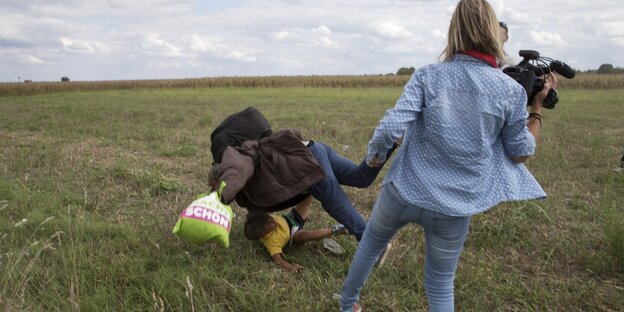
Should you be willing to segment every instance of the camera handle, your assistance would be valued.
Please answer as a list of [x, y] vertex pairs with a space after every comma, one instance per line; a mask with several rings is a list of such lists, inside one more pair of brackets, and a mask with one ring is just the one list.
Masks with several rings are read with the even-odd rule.
[[553, 88], [549, 89], [548, 93], [545, 99], [542, 107], [546, 109], [554, 109], [555, 105], [558, 103], [559, 99], [557, 90]]

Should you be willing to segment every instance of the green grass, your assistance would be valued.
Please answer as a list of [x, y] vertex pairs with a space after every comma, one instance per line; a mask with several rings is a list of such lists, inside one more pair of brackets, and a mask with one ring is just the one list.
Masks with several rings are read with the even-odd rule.
[[[237, 207], [229, 250], [210, 245], [196, 246], [180, 240], [170, 233], [181, 210], [208, 187], [206, 179], [211, 162], [209, 134], [225, 116], [252, 105], [264, 112], [275, 128], [297, 127], [309, 138], [327, 143], [355, 162], [366, 153], [366, 144], [383, 112], [394, 104], [402, 88], [191, 88], [179, 89], [84, 91], [26, 96], [0, 96], [0, 311], [273, 311], [336, 311], [339, 305], [332, 295], [339, 292], [357, 244], [351, 237], [337, 237], [347, 254], [333, 257], [317, 243], [287, 251], [287, 258], [306, 267], [301, 273], [289, 274], [279, 270], [259, 244], [245, 240], [241, 230], [245, 212]], [[550, 196], [547, 200], [502, 204], [474, 218], [456, 278], [456, 306], [463, 311], [570, 311], [621, 310], [624, 304], [624, 173], [613, 172], [624, 152], [622, 123], [624, 90], [564, 90], [556, 110], [545, 112], [537, 155], [526, 164]], [[427, 309], [423, 286], [423, 232], [416, 226], [407, 226], [397, 234], [393, 250], [386, 265], [374, 271], [362, 294], [362, 304], [370, 311], [410, 311]], [[367, 217], [380, 187], [381, 177], [368, 189], [345, 188], [356, 206]], [[307, 228], [327, 227], [334, 223], [315, 202]]]

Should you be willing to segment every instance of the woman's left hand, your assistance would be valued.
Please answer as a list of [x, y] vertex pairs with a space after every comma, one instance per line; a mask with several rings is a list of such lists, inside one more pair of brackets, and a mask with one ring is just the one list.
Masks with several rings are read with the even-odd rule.
[[534, 103], [532, 104], [534, 105], [533, 109], [541, 109], [544, 100], [547, 96], [550, 89], [556, 89], [558, 82], [556, 75], [553, 73], [549, 74], [544, 80], [544, 86], [542, 90], [540, 92], [535, 95]]

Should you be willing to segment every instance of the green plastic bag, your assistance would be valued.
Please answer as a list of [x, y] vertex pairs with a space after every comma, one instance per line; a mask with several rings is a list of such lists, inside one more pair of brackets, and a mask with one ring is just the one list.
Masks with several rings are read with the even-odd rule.
[[225, 186], [224, 182], [220, 188], [219, 192], [215, 191], [206, 196], [201, 197], [191, 203], [187, 208], [183, 210], [172, 232], [179, 237], [188, 241], [198, 244], [202, 244], [208, 242], [213, 242], [218, 244], [223, 247], [229, 247], [229, 235], [234, 215], [230, 206], [223, 204], [220, 200], [220, 194]]

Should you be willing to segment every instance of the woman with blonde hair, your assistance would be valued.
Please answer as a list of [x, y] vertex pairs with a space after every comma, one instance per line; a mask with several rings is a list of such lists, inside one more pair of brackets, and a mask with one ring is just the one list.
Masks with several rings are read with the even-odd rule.
[[545, 81], [545, 87], [535, 98], [529, 115], [526, 110], [527, 94], [518, 83], [497, 69], [496, 59], [504, 57], [497, 18], [490, 4], [484, 0], [463, 0], [458, 3], [450, 22], [447, 45], [440, 58], [442, 62], [426, 66], [417, 70], [406, 85], [394, 108], [388, 110], [378, 125], [368, 146], [367, 164], [373, 167], [384, 162], [387, 150], [402, 137], [403, 144], [388, 171], [343, 286], [340, 303], [342, 311], [361, 311], [358, 301], [359, 295], [376, 261], [397, 230], [410, 223], [416, 223], [423, 227], [426, 247], [424, 285], [430, 311], [454, 311], [454, 276], [469, 228], [471, 216], [483, 212], [504, 201], [527, 200], [547, 196], [523, 163], [534, 153], [541, 123], [541, 109], [548, 90], [556, 87], [557, 80], [553, 75]]

